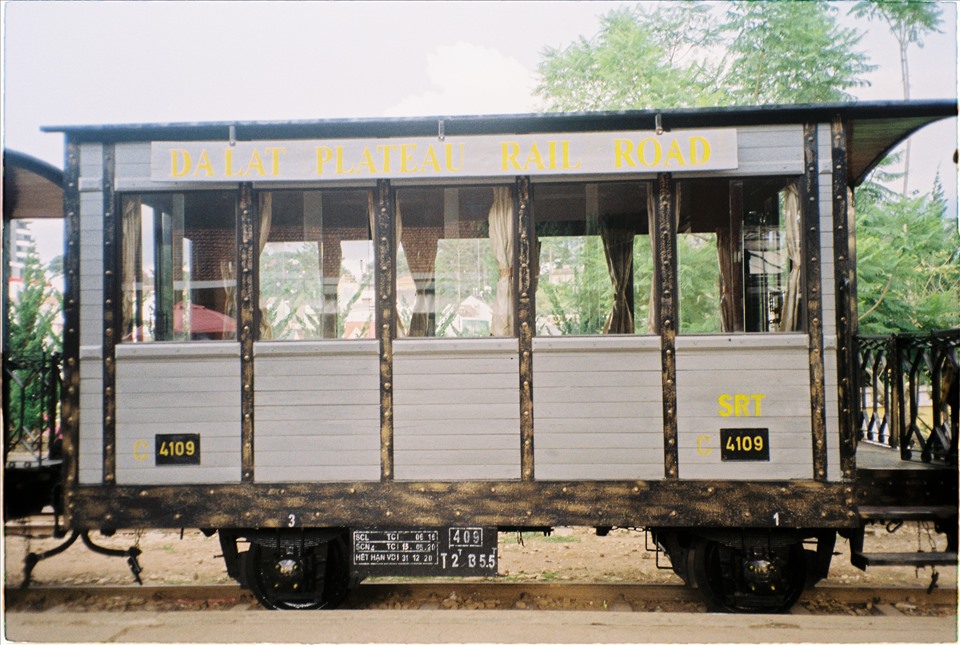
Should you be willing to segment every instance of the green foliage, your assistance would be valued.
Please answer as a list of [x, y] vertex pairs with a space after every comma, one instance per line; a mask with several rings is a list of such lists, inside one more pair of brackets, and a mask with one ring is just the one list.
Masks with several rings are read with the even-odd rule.
[[835, 8], [821, 1], [781, 1], [777, 2], [739, 2], [731, 4], [723, 30], [729, 36], [728, 53], [730, 60], [724, 84], [737, 104], [811, 103], [853, 100], [847, 89], [868, 84], [860, 76], [874, 68], [867, 63], [867, 56], [854, 50], [862, 36], [861, 32], [837, 26]]
[[722, 328], [721, 322], [718, 254], [715, 234], [684, 234], [678, 236], [677, 248], [678, 264], [678, 278], [680, 294], [680, 330], [684, 333], [719, 333]]
[[[850, 100], [848, 89], [867, 84], [860, 76], [872, 69], [865, 55], [854, 50], [863, 34], [838, 26], [835, 8], [819, 0], [800, 1], [786, 0], [778, 2], [729, 2], [727, 13], [718, 16], [707, 2], [679, 2], [614, 10], [602, 18], [600, 31], [591, 39], [582, 38], [564, 49], [550, 48], [544, 51], [539, 69], [542, 80], [536, 90], [550, 110], [606, 110], [710, 106], [733, 104], [798, 103]], [[717, 51], [726, 52], [718, 62], [713, 62]]]
[[938, 182], [932, 193], [904, 197], [891, 191], [876, 189], [858, 193], [857, 210], [858, 300], [861, 335], [873, 335], [951, 328], [960, 326], [960, 235], [956, 223], [945, 218], [946, 202]]
[[[599, 235], [565, 237], [561, 236], [540, 236], [541, 250], [541, 274], [538, 282], [537, 307], [539, 316], [538, 333], [549, 335], [548, 324], [552, 324], [563, 335], [578, 335], [601, 334], [613, 304], [613, 289], [608, 271], [602, 242]], [[553, 277], [555, 271], [562, 272], [557, 278]]]
[[51, 354], [62, 352], [62, 339], [54, 328], [62, 313], [62, 295], [50, 286], [47, 273], [41, 263], [35, 248], [31, 246], [27, 252], [22, 277], [22, 291], [10, 302], [8, 337], [10, 361], [16, 369], [16, 377], [11, 380], [11, 410], [7, 423], [14, 427], [12, 437], [18, 436], [21, 431], [33, 433], [44, 428], [44, 402], [41, 395], [43, 388], [40, 373]]
[[715, 68], [711, 67], [701, 49], [716, 42], [716, 34], [710, 23], [709, 9], [700, 2], [682, 2], [648, 11], [626, 8], [614, 10], [601, 19], [601, 31], [592, 39], [581, 38], [565, 49], [547, 48], [539, 68], [542, 79], [535, 92], [546, 101], [548, 109], [566, 111], [591, 110], [609, 110], [651, 107], [701, 106], [715, 104], [722, 100], [719, 90], [708, 89], [717, 77]]

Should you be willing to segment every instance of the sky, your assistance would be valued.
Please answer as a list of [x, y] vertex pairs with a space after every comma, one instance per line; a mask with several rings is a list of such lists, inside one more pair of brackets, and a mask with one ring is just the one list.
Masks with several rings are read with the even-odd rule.
[[[538, 111], [541, 103], [532, 94], [537, 66], [545, 47], [563, 48], [582, 36], [590, 38], [599, 30], [600, 17], [616, 7], [635, 3], [605, 2], [44, 2], [3, 0], [3, 145], [62, 167], [63, 141], [61, 134], [40, 132], [41, 126], [98, 124], [309, 119], [395, 116], [517, 113]], [[912, 98], [948, 98], [957, 97], [957, 3], [943, 2], [942, 34], [927, 35], [923, 48], [910, 47]], [[920, 132], [912, 154], [911, 190], [929, 191], [939, 170], [955, 208], [957, 170], [950, 160], [957, 143], [956, 119]], [[860, 46], [880, 68], [868, 76], [872, 86], [853, 91], [862, 100], [902, 99], [896, 41], [881, 24], [843, 19], [868, 31]], [[838, 2], [841, 17], [850, 5]]]

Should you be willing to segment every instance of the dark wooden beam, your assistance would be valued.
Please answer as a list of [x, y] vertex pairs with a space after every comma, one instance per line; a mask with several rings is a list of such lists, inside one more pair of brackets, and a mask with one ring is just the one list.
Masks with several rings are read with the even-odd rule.
[[517, 278], [516, 322], [519, 336], [519, 376], [521, 467], [521, 478], [525, 481], [532, 481], [535, 475], [533, 375], [533, 338], [535, 334], [536, 316], [534, 305], [536, 278], [533, 273], [537, 265], [536, 235], [529, 177], [518, 177], [515, 184], [519, 235], [514, 236], [517, 241], [517, 260], [519, 267]]
[[102, 416], [103, 428], [102, 435], [103, 447], [102, 452], [103, 466], [102, 479], [104, 484], [113, 485], [116, 481], [116, 366], [115, 357], [120, 325], [117, 314], [116, 297], [119, 292], [118, 272], [121, 265], [118, 259], [119, 244], [117, 244], [119, 228], [114, 187], [115, 169], [115, 155], [114, 144], [103, 145], [102, 168], [102, 179], [103, 287], [103, 328], [102, 347], [103, 407]]
[[679, 324], [677, 257], [675, 183], [670, 175], [662, 173], [657, 176], [655, 187], [656, 192], [655, 231], [654, 241], [656, 252], [655, 258], [656, 302], [656, 318], [661, 339], [662, 391], [664, 458], [664, 471], [667, 478], [679, 478], [678, 457], [677, 389], [676, 380], [676, 337]]
[[66, 255], [65, 260], [63, 358], [63, 384], [61, 410], [64, 464], [63, 473], [64, 507], [64, 519], [68, 526], [71, 520], [74, 506], [72, 497], [78, 485], [79, 463], [79, 407], [80, 385], [79, 331], [80, 317], [80, 197], [79, 187], [80, 167], [80, 146], [68, 136], [65, 148], [64, 206]]
[[392, 341], [396, 336], [397, 325], [395, 304], [397, 243], [395, 217], [395, 194], [388, 180], [378, 180], [375, 195], [373, 199], [372, 230], [375, 251], [376, 313], [377, 335], [379, 339], [381, 453], [381, 480], [386, 481], [394, 479], [393, 369]]
[[803, 128], [804, 171], [801, 189], [804, 263], [805, 307], [807, 329], [809, 337], [809, 359], [811, 406], [811, 425], [813, 464], [813, 479], [820, 481], [825, 480], [827, 475], [826, 421], [823, 346], [824, 348], [821, 275], [820, 210], [819, 188], [818, 125], [807, 123]]
[[255, 482], [255, 462], [254, 441], [255, 426], [254, 341], [257, 335], [256, 316], [256, 276], [258, 244], [257, 235], [257, 209], [254, 202], [252, 183], [243, 183], [240, 187], [239, 216], [239, 234], [236, 241], [238, 258], [237, 293], [238, 331], [241, 353], [241, 464], [242, 482]]
[[641, 527], [737, 527], [824, 528], [856, 526], [851, 484], [804, 481], [690, 481], [666, 479], [653, 481], [576, 481], [368, 482], [308, 484], [251, 484], [124, 487], [81, 487], [76, 493], [78, 511], [73, 528], [167, 528], [184, 527], [237, 528], [270, 528], [287, 526], [289, 515], [294, 514], [302, 527], [379, 527], [476, 526], [525, 527], [567, 525]]

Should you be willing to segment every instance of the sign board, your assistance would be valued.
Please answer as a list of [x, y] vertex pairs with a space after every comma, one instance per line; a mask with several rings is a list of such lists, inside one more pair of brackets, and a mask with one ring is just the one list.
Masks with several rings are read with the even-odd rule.
[[737, 129], [730, 129], [676, 130], [669, 132], [636, 131], [467, 136], [367, 139], [245, 141], [153, 142], [151, 146], [151, 179], [164, 182], [297, 181], [320, 181], [398, 178], [456, 178], [528, 175], [585, 175], [660, 172], [682, 173], [738, 168]]
[[496, 576], [498, 569], [498, 533], [494, 527], [443, 527], [424, 529], [360, 529], [352, 531], [352, 567], [356, 572], [372, 576]]

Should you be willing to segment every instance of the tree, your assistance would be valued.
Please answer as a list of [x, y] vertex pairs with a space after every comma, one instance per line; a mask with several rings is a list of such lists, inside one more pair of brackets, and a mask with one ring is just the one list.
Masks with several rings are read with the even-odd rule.
[[932, 193], [905, 197], [892, 192], [873, 182], [864, 190], [858, 192], [857, 208], [858, 230], [857, 246], [858, 260], [858, 289], [860, 332], [865, 335], [878, 335], [899, 332], [911, 332], [960, 326], [960, 231], [945, 217], [946, 201], [938, 180]]
[[[712, 106], [734, 104], [799, 103], [851, 100], [849, 89], [868, 84], [861, 76], [872, 69], [865, 55], [855, 50], [862, 33], [838, 26], [835, 8], [820, 0], [803, 1], [789, 0], [778, 2], [733, 2], [722, 16], [704, 2], [661, 3], [650, 8], [616, 9], [602, 18], [600, 31], [591, 39], [582, 38], [564, 49], [547, 48], [539, 67], [541, 81], [536, 90], [550, 110], [602, 110]], [[726, 52], [718, 61], [716, 51]]]
[[638, 8], [621, 8], [601, 17], [601, 31], [592, 39], [583, 38], [563, 49], [547, 48], [538, 69], [542, 78], [535, 92], [544, 99], [547, 109], [565, 111], [633, 109], [648, 107], [674, 107], [710, 105], [725, 102], [721, 92], [712, 86], [716, 78], [716, 70], [702, 53], [717, 40], [716, 30], [711, 27], [707, 6], [696, 2], [683, 2], [645, 12]]
[[863, 35], [854, 29], [842, 28], [836, 22], [836, 9], [822, 1], [740, 2], [730, 4], [723, 30], [728, 36], [728, 63], [724, 83], [736, 104], [797, 103], [814, 103], [853, 100], [847, 89], [868, 85], [861, 75], [873, 69], [865, 55], [854, 50]]
[[[908, 48], [912, 43], [922, 47], [922, 37], [929, 32], [939, 32], [941, 9], [935, 2], [921, 2], [914, 0], [885, 0], [881, 2], [874, 0], [862, 0], [852, 7], [851, 13], [855, 16], [872, 20], [876, 19], [885, 22], [898, 43], [901, 71], [901, 77], [904, 100], [910, 100], [910, 87], [908, 57]], [[908, 140], [904, 153], [903, 196], [907, 194], [908, 187], [910, 148]]]
[[9, 425], [5, 453], [24, 432], [36, 435], [47, 427], [44, 416], [46, 410], [42, 392], [52, 385], [43, 383], [53, 353], [62, 351], [62, 341], [54, 328], [62, 310], [62, 295], [53, 290], [34, 246], [30, 245], [27, 250], [22, 276], [22, 288], [16, 299], [11, 300], [9, 312], [9, 344], [10, 360], [16, 376], [12, 380]]

